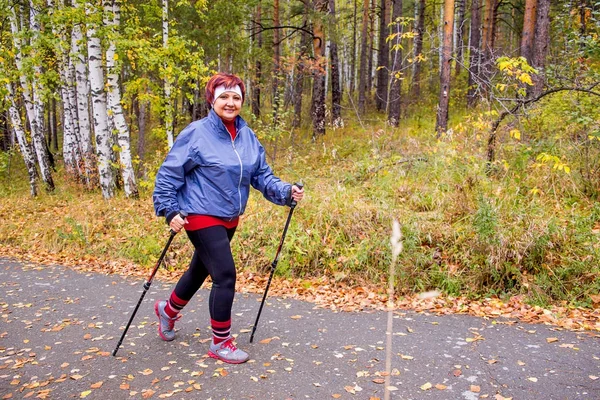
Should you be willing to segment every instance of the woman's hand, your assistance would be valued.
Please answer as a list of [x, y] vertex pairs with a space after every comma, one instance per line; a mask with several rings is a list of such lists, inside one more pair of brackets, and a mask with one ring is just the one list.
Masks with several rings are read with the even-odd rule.
[[169, 224], [170, 227], [173, 232], [178, 233], [184, 226], [184, 225], [188, 223], [187, 218], [182, 218], [180, 214], [177, 214], [171, 221]]
[[304, 189], [299, 187], [295, 185], [292, 185], [291, 194], [292, 199], [297, 202], [300, 202], [302, 199], [304, 195]]

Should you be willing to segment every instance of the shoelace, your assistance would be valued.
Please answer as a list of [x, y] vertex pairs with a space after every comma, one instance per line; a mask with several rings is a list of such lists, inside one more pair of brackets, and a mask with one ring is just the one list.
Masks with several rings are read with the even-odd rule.
[[167, 320], [168, 322], [168, 330], [173, 330], [174, 326], [174, 323], [180, 319], [182, 315], [178, 315], [178, 316], [174, 318], [160, 316], [163, 318]]
[[233, 339], [228, 339], [221, 345], [221, 349], [228, 349], [232, 352], [235, 352], [237, 349], [233, 342]]

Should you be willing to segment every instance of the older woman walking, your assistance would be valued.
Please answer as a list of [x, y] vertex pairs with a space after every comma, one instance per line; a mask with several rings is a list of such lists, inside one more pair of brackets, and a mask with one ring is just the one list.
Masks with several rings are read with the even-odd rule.
[[[213, 283], [209, 298], [209, 308], [212, 338], [208, 353], [212, 357], [228, 363], [242, 363], [248, 360], [248, 354], [235, 346], [231, 333], [231, 312], [235, 292], [236, 272], [230, 244], [239, 221], [239, 216], [244, 213], [251, 186], [261, 192], [266, 199], [278, 205], [289, 205], [292, 200], [299, 201], [303, 198], [303, 189], [278, 179], [266, 161], [265, 151], [253, 132], [239, 115], [245, 96], [245, 88], [242, 80], [236, 75], [219, 73], [211, 77], [206, 88], [206, 99], [211, 108], [207, 117], [190, 124], [180, 133], [157, 174], [153, 199], [156, 215], [164, 217], [172, 230], [178, 232], [184, 228], [195, 250], [189, 266], [177, 283], [169, 298], [155, 302], [155, 311], [159, 320], [158, 333], [163, 340], [170, 341], [175, 338], [174, 324], [180, 317], [179, 313], [195, 294], [207, 277], [211, 277]], [[184, 211], [189, 215], [184, 219], [179, 215], [179, 211]]]

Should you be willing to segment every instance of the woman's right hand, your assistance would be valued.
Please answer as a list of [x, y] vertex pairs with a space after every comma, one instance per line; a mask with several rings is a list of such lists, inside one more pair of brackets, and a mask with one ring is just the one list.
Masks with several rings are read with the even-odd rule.
[[187, 218], [182, 218], [180, 214], [177, 214], [171, 221], [169, 225], [172, 231], [176, 233], [178, 233], [184, 226], [184, 225], [188, 223]]

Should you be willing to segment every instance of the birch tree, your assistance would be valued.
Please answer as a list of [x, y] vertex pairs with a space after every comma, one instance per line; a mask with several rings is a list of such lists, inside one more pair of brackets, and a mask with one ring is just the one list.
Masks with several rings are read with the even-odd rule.
[[[426, 0], [419, 0], [418, 5], [418, 15], [416, 19], [416, 34], [414, 42], [414, 56], [415, 62], [413, 66], [412, 83], [412, 87], [411, 94], [413, 99], [418, 99], [421, 95], [421, 79], [423, 42], [423, 36], [425, 32], [425, 12]], [[415, 3], [415, 7], [417, 7], [417, 3]]]
[[123, 181], [124, 192], [127, 197], [138, 198], [138, 191], [133, 167], [132, 163], [129, 128], [125, 119], [121, 102], [121, 96], [119, 78], [119, 70], [117, 65], [116, 38], [117, 30], [120, 24], [120, 7], [119, 0], [105, 0], [104, 5], [104, 13], [109, 31], [109, 44], [106, 52], [107, 88], [107, 100], [109, 116], [116, 131], [117, 141], [119, 148], [120, 167]]
[[[10, 16], [10, 21], [14, 50], [14, 57], [17, 68], [21, 90], [29, 122], [30, 130], [36, 158], [45, 187], [46, 191], [51, 191], [55, 188], [50, 168], [49, 158], [45, 141], [44, 129], [44, 110], [41, 95], [42, 86], [40, 81], [41, 77], [41, 71], [39, 54], [34, 53], [30, 55], [32, 58], [34, 67], [32, 73], [28, 74], [23, 65], [23, 46], [22, 37], [23, 33], [20, 28], [21, 24], [28, 19], [23, 14], [23, 7], [19, 8], [21, 12], [20, 19], [17, 15], [16, 6], [11, 9]], [[29, 26], [31, 33], [31, 37], [36, 49], [39, 44], [40, 28], [37, 18], [37, 13], [30, 1]]]
[[102, 66], [102, 54], [101, 41], [97, 33], [97, 26], [100, 24], [94, 18], [101, 14], [99, 9], [92, 3], [86, 3], [86, 15], [88, 18], [87, 27], [87, 46], [88, 56], [89, 78], [91, 92], [94, 129], [96, 145], [97, 165], [100, 185], [103, 197], [106, 199], [114, 197], [115, 180], [111, 166], [112, 150], [112, 139], [108, 124], [107, 102], [104, 87], [104, 74]]
[[9, 104], [9, 110], [10, 122], [17, 139], [18, 145], [27, 170], [29, 179], [30, 193], [32, 197], [36, 197], [38, 193], [37, 186], [37, 173], [34, 155], [28, 142], [27, 143], [26, 133], [22, 123], [20, 114], [15, 101], [14, 92], [10, 83], [6, 83], [6, 87], [7, 93], [6, 97]]
[[92, 133], [90, 119], [89, 105], [90, 91], [88, 78], [87, 61], [87, 51], [86, 38], [82, 32], [82, 20], [85, 16], [85, 11], [81, 5], [79, 0], [73, 0], [73, 6], [76, 11], [71, 32], [71, 41], [70, 64], [74, 66], [75, 72], [76, 113], [77, 117], [75, 121], [78, 127], [77, 131], [78, 135], [78, 139], [83, 157], [84, 163], [84, 172], [87, 183], [89, 187], [93, 187], [98, 183], [95, 174], [95, 157], [92, 139]]
[[66, 171], [77, 180], [81, 179], [84, 175], [80, 169], [83, 164], [82, 155], [80, 149], [76, 127], [78, 118], [74, 103], [70, 91], [74, 85], [71, 73], [68, 43], [66, 36], [66, 26], [58, 21], [54, 14], [57, 5], [60, 9], [64, 8], [64, 2], [60, 0], [55, 4], [53, 0], [47, 0], [48, 9], [51, 18], [50, 23], [55, 39], [56, 56], [57, 60], [58, 70], [61, 82], [60, 87], [60, 95], [63, 106], [63, 160]]

